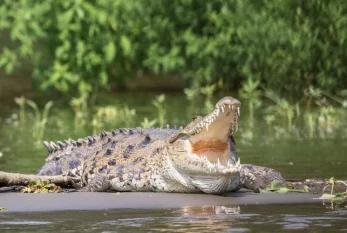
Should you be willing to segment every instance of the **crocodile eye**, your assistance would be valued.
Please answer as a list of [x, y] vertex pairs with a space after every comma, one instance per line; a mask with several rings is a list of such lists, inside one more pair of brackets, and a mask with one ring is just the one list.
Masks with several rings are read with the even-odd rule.
[[193, 121], [199, 118], [201, 116], [196, 116], [192, 117], [192, 119]]

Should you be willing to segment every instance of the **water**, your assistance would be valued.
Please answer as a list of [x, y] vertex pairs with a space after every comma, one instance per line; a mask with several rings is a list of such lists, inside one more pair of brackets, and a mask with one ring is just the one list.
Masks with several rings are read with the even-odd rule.
[[[305, 232], [309, 231], [318, 232], [347, 231], [347, 212], [346, 207], [340, 205], [341, 210], [331, 209], [319, 204], [271, 205], [253, 205], [218, 207], [186, 207], [181, 209], [137, 210], [76, 211], [40, 213], [0, 213], [0, 228], [6, 232], [54, 232], [58, 231], [75, 232], [158, 232], [162, 231], [173, 232], [270, 232]], [[343, 137], [315, 137], [276, 135], [281, 134], [281, 130], [268, 128], [260, 113], [252, 127], [248, 125], [246, 108], [241, 108], [240, 129], [235, 136], [239, 154], [242, 163], [250, 163], [274, 168], [279, 171], [287, 178], [327, 178], [334, 176], [340, 179], [346, 179], [347, 156], [347, 140]], [[12, 172], [34, 173], [42, 166], [47, 153], [42, 144], [33, 143], [32, 133], [33, 117], [31, 109], [27, 108], [25, 124], [21, 124], [18, 119], [18, 111], [15, 105], [11, 105], [0, 112], [0, 170]], [[122, 110], [125, 103], [131, 109], [136, 109], [136, 115], [123, 118], [118, 115], [105, 122], [102, 128], [107, 131], [121, 127], [139, 127], [145, 116], [150, 120], [157, 118], [157, 111], [151, 103], [156, 94], [150, 93], [125, 94], [121, 93], [102, 97], [99, 104], [117, 106], [118, 112]], [[93, 128], [90, 115], [87, 119], [87, 124], [81, 127], [75, 127], [74, 120], [74, 114], [68, 102], [56, 102], [49, 116], [44, 137], [45, 140], [63, 140], [70, 137], [74, 139], [92, 134]], [[198, 100], [193, 106], [185, 100], [183, 93], [166, 95], [165, 108], [167, 112], [166, 121], [171, 124], [184, 125], [194, 116], [206, 114], [203, 100]], [[239, 209], [239, 213], [235, 213], [234, 209]], [[41, 100], [41, 105], [46, 101]]]
[[116, 210], [94, 211], [68, 211], [41, 213], [0, 213], [0, 228], [1, 232], [114, 232], [309, 232], [343, 232], [347, 231], [347, 210], [333, 210], [327, 209], [323, 206], [307, 204], [299, 205], [252, 205], [227, 207], [223, 206], [187, 207], [176, 209], [148, 210]]

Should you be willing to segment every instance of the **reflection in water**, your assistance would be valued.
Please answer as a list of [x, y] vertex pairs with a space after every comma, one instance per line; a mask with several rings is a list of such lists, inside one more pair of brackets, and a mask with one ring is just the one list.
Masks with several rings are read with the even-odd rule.
[[294, 232], [340, 232], [347, 231], [347, 209], [341, 210], [328, 210], [322, 207], [320, 203], [314, 204], [267, 205], [220, 206], [185, 207], [178, 209], [144, 210], [114, 210], [92, 211], [65, 211], [38, 213], [20, 213], [0, 212], [0, 232], [193, 232]]
[[236, 214], [240, 214], [240, 206], [232, 207], [220, 206], [209, 205], [205, 206], [199, 207], [194, 207], [188, 206], [184, 207], [180, 210], [178, 211], [180, 212], [185, 216], [204, 215], [224, 214], [230, 214], [234, 215]]
[[347, 210], [347, 201], [339, 202], [337, 202], [329, 200], [323, 200], [322, 204], [327, 208], [325, 209], [338, 210]]

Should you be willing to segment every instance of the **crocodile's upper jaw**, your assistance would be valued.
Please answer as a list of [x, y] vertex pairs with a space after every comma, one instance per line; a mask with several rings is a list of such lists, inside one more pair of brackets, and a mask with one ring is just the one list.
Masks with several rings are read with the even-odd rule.
[[232, 167], [233, 165], [232, 161], [230, 161], [230, 152], [231, 146], [230, 137], [237, 126], [237, 120], [239, 108], [236, 104], [232, 105], [226, 105], [219, 107], [219, 106], [209, 115], [203, 119], [199, 125], [198, 133], [191, 136], [185, 143], [190, 144], [191, 148], [191, 154], [198, 157], [202, 158], [211, 163], [211, 167], [219, 164], [225, 167]]
[[[208, 191], [214, 193], [220, 192], [225, 190], [210, 190], [214, 183], [221, 182], [220, 179], [239, 175], [240, 169], [240, 162], [235, 153], [233, 153], [234, 149], [234, 145], [230, 137], [237, 128], [240, 105], [239, 101], [231, 97], [225, 97], [218, 102], [214, 111], [205, 117], [197, 117], [189, 124], [186, 127], [173, 142], [169, 154], [177, 171], [191, 178], [195, 186], [205, 192], [205, 185]], [[223, 184], [227, 188], [227, 178], [224, 183], [215, 188], [222, 189]]]

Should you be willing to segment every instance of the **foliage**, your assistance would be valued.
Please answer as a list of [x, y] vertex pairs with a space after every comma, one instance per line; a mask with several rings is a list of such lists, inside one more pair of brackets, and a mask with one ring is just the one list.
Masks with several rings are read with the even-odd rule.
[[38, 180], [35, 182], [30, 182], [29, 185], [20, 190], [22, 191], [20, 192], [27, 193], [54, 193], [59, 192], [61, 191], [61, 187], [49, 182], [50, 181], [44, 180]]
[[37, 141], [35, 142], [39, 142], [42, 140], [46, 124], [48, 120], [48, 115], [49, 111], [53, 105], [53, 101], [48, 101], [44, 107], [42, 114], [41, 113], [37, 105], [34, 101], [28, 100], [26, 102], [34, 111], [34, 115], [33, 134], [33, 138]]
[[[318, 199], [329, 200], [332, 202], [330, 203], [342, 203], [346, 200], [347, 196], [347, 183], [343, 181], [339, 180], [337, 180], [333, 177], [332, 177], [327, 181], [327, 185], [323, 188], [323, 193], [321, 197]], [[346, 186], [346, 191], [344, 192], [337, 193], [333, 194], [335, 190], [335, 188], [338, 183], [340, 183]], [[330, 194], [324, 193], [325, 189], [330, 186], [331, 186], [331, 190]]]
[[281, 194], [291, 192], [305, 193], [308, 192], [308, 188], [306, 185], [303, 190], [296, 189], [292, 189], [287, 187], [280, 182], [275, 180], [271, 182], [266, 188], [258, 190], [261, 192], [259, 193], [279, 193]]
[[249, 112], [249, 116], [250, 122], [253, 122], [254, 116], [254, 107], [259, 107], [261, 104], [260, 98], [261, 92], [259, 89], [260, 81], [258, 80], [254, 80], [250, 78], [245, 82], [239, 92], [239, 95], [241, 99], [245, 99], [248, 103]]
[[146, 116], [141, 124], [141, 127], [144, 128], [150, 128], [154, 126], [157, 122], [157, 119], [155, 119], [151, 121], [150, 122]]
[[4, 0], [0, 7], [0, 31], [2, 35], [9, 34], [10, 43], [0, 51], [0, 65], [9, 74], [19, 68], [24, 61], [31, 61], [33, 65], [33, 77], [43, 90], [54, 88], [61, 92], [76, 95], [86, 93], [96, 93], [102, 88], [107, 89], [110, 80], [116, 80], [120, 85], [137, 70], [159, 74], [178, 73], [187, 80], [193, 88], [217, 82], [226, 88], [237, 88], [244, 79], [259, 80], [262, 87], [296, 93], [313, 86], [317, 88], [324, 88], [330, 92], [347, 86], [347, 69], [345, 65], [347, 41], [347, 2], [340, 0], [335, 1], [325, 0], [258, 1], [246, 0], [225, 1], [219, 0], [204, 1], [192, 0], [153, 0], [149, 1], [103, 0], [94, 1], [86, 0], [45, 1], [27, 0]]
[[21, 123], [23, 124], [25, 120], [25, 105], [27, 100], [26, 99], [24, 96], [20, 96], [22, 97], [18, 97], [14, 98], [15, 103], [19, 106], [19, 116], [20, 116], [19, 118]]
[[152, 104], [157, 108], [158, 114], [158, 122], [161, 127], [164, 126], [165, 122], [166, 111], [164, 103], [165, 103], [165, 94], [162, 94], [158, 96], [152, 101]]

